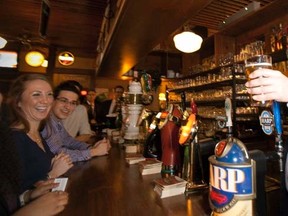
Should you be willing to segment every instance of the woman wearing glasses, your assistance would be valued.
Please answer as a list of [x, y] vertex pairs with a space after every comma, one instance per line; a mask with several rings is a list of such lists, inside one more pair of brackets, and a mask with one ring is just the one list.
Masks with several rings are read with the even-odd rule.
[[62, 120], [66, 119], [74, 110], [76, 108], [80, 94], [78, 89], [71, 81], [67, 81], [60, 84], [55, 88], [54, 93], [54, 98], [55, 98], [49, 120], [44, 129], [41, 133], [49, 146], [51, 151], [56, 154], [62, 152], [69, 154], [73, 162], [80, 161], [85, 161], [90, 159], [91, 157], [104, 155], [108, 154], [110, 147], [109, 142], [104, 140], [97, 143], [92, 147], [83, 142], [77, 140], [68, 134], [68, 133], [64, 127]]

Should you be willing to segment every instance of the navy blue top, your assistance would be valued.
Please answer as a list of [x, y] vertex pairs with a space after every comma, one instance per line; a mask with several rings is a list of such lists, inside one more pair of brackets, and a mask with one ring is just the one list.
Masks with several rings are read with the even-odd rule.
[[23, 172], [21, 175], [22, 179], [21, 190], [23, 192], [26, 190], [31, 188], [37, 181], [46, 179], [48, 173], [51, 169], [51, 161], [54, 155], [50, 150], [44, 139], [42, 139], [43, 147], [44, 145], [45, 152], [31, 139], [29, 137], [25, 132], [20, 130], [12, 129], [12, 137], [14, 138], [15, 144], [19, 154], [20, 162], [23, 167]]

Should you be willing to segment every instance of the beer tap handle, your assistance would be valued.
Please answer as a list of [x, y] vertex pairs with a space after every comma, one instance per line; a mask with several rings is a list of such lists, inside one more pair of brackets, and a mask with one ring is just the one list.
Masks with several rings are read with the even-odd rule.
[[225, 101], [225, 110], [227, 118], [227, 121], [226, 126], [228, 127], [232, 127], [232, 115], [231, 117], [232, 109], [232, 105], [231, 100], [230, 98], [226, 98]]
[[183, 111], [186, 110], [186, 97], [185, 92], [181, 92], [181, 107]]
[[197, 115], [198, 109], [197, 111], [197, 106], [193, 98], [192, 97], [190, 104], [191, 112], [196, 115]]
[[276, 132], [275, 141], [275, 147], [276, 151], [279, 156], [279, 162], [280, 172], [283, 172], [283, 154], [284, 150], [283, 146], [282, 133], [281, 116], [280, 111], [280, 106], [279, 102], [275, 101], [273, 101], [272, 110], [273, 108], [274, 119], [274, 123]]
[[190, 114], [190, 115], [186, 124], [186, 125], [181, 127], [180, 129], [180, 133], [179, 144], [185, 144], [189, 137], [190, 137], [192, 130], [193, 127], [196, 122], [196, 115], [194, 114]]
[[273, 101], [273, 106], [274, 122], [277, 135], [278, 134], [282, 134], [281, 116], [280, 109], [280, 103], [276, 101]]
[[232, 133], [232, 125], [233, 127], [232, 120], [232, 103], [230, 98], [226, 98], [225, 101], [225, 110], [227, 118], [226, 126], [228, 127], [228, 135], [231, 135]]

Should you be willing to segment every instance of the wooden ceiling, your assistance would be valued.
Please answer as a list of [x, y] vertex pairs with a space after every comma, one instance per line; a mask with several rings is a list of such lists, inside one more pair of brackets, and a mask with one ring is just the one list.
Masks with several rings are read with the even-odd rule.
[[[191, 23], [195, 25], [205, 26], [206, 27], [212, 31], [219, 31], [221, 28], [221, 24], [229, 17], [238, 11], [242, 9], [252, 2], [254, 1], [252, 0], [214, 0], [202, 10], [195, 16], [190, 19]], [[260, 5], [262, 8], [275, 1], [276, 0], [259, 0], [255, 2], [260, 2]]]
[[70, 49], [77, 49], [82, 50], [95, 56], [101, 26], [104, 16], [105, 9], [107, 5], [108, 0], [50, 0], [50, 12], [47, 29], [47, 36], [43, 38], [39, 33], [42, 0], [6, 0], [4, 1], [0, 1], [0, 35], [4, 36], [10, 41], [24, 43], [40, 44]]
[[[6, 0], [0, 2], [0, 36], [6, 37], [10, 42], [14, 41], [21, 45], [26, 42], [56, 47], [58, 49], [62, 49], [82, 50], [86, 55], [96, 59], [98, 54], [97, 50], [98, 40], [101, 33], [101, 26], [104, 19], [109, 19], [113, 18], [115, 9], [121, 2], [124, 5], [122, 14], [119, 18], [118, 22], [112, 35], [101, 62], [97, 68], [96, 75], [107, 76], [111, 76], [123, 74], [127, 68], [132, 67], [154, 47], [182, 26], [188, 20], [194, 25], [207, 27], [210, 32], [214, 33], [220, 30], [220, 25], [225, 19], [252, 2], [252, 0], [170, 0], [168, 3], [167, 0], [74, 0], [49, 0], [51, 8], [47, 30], [47, 36], [43, 38], [39, 34], [41, 4], [41, 0]], [[287, 7], [287, 0], [259, 0], [262, 9], [273, 2], [282, 2]], [[111, 9], [104, 17], [105, 9], [109, 3]], [[127, 60], [129, 63], [127, 67]]]

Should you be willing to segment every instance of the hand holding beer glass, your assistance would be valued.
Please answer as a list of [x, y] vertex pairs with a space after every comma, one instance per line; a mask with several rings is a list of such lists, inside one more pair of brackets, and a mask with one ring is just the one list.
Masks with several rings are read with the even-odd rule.
[[[245, 70], [246, 76], [249, 82], [250, 78], [249, 75], [256, 70], [265, 68], [268, 69], [272, 69], [272, 60], [271, 56], [267, 55], [257, 55], [245, 60]], [[251, 106], [258, 106], [267, 107], [271, 105], [272, 103], [272, 101], [256, 101], [252, 99], [252, 95], [250, 95], [251, 102]], [[263, 94], [261, 85], [253, 87], [254, 88], [256, 88], [261, 91], [262, 95]], [[266, 76], [261, 75], [255, 78], [256, 79], [261, 79]]]

